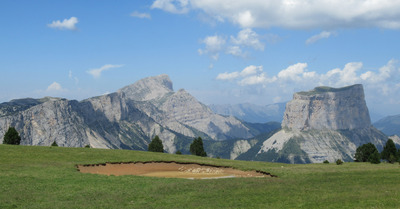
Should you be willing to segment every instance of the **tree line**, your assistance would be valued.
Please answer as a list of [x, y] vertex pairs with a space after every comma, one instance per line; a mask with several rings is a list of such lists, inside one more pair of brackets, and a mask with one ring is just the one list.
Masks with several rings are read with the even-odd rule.
[[[207, 156], [207, 154], [204, 149], [203, 142], [201, 137], [199, 137], [194, 139], [190, 146], [190, 151], [192, 155], [195, 155], [205, 157]], [[163, 145], [161, 139], [156, 135], [149, 144], [148, 147], [148, 151], [155, 152], [164, 152]], [[175, 153], [177, 154], [181, 154], [181, 152], [179, 150]]]
[[379, 152], [374, 144], [370, 143], [364, 144], [360, 146], [356, 149], [356, 152], [354, 158], [355, 158], [355, 162], [370, 162], [374, 164], [379, 164], [382, 160], [386, 161], [390, 163], [400, 162], [400, 149], [397, 149], [392, 139], [388, 139], [381, 153], [379, 153]]

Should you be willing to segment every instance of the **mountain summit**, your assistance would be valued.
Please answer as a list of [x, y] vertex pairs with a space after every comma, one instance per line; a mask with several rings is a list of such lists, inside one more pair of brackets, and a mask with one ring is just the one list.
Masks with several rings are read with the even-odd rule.
[[13, 126], [19, 131], [22, 138], [21, 145], [49, 145], [55, 141], [60, 146], [82, 147], [86, 145], [97, 148], [107, 148], [147, 150], [147, 145], [154, 136], [158, 135], [162, 140], [166, 151], [173, 154], [178, 149], [182, 151], [188, 150], [188, 145], [195, 137], [200, 136], [207, 140], [216, 141], [239, 138], [249, 138], [255, 136], [256, 132], [234, 117], [227, 117], [215, 114], [206, 106], [198, 101], [186, 91], [182, 89], [177, 92], [173, 92], [173, 85], [168, 75], [161, 75], [142, 79], [113, 93], [87, 99], [79, 102], [56, 98], [52, 99], [26, 99], [0, 104], [0, 137], [2, 139], [8, 127]]
[[318, 87], [310, 91], [295, 93], [292, 101], [287, 103], [281, 130], [269, 138], [265, 140], [256, 155], [255, 159], [269, 161], [275, 161], [293, 163], [318, 163], [327, 160], [331, 162], [340, 159], [347, 161], [352, 161], [357, 147], [368, 142], [375, 144], [380, 151], [387, 140], [386, 136], [371, 125], [368, 109], [365, 102], [363, 89], [362, 85], [358, 84], [341, 88], [322, 87]]
[[282, 126], [290, 129], [303, 130], [308, 130], [315, 129], [319, 130], [323, 129], [336, 130], [346, 130], [368, 128], [371, 126], [371, 122], [368, 109], [365, 101], [363, 87], [361, 84], [354, 85], [341, 88], [319, 87], [307, 92], [299, 92], [294, 94], [293, 100], [287, 103]]

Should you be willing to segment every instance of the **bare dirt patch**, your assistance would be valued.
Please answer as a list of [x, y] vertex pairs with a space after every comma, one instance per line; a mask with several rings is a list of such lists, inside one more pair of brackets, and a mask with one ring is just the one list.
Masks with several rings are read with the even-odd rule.
[[167, 162], [133, 162], [129, 163], [111, 163], [87, 165], [78, 165], [78, 170], [83, 173], [87, 173], [119, 176], [122, 175], [128, 175], [149, 176], [156, 177], [179, 178], [197, 179], [220, 178], [249, 177], [277, 177], [268, 173], [260, 171], [244, 171], [228, 167], [210, 165], [191, 163]]

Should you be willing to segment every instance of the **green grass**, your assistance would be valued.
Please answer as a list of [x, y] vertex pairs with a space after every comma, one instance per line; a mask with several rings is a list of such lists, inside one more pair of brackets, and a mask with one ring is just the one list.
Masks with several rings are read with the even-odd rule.
[[[400, 208], [400, 169], [399, 164], [382, 164], [374, 165], [366, 163], [345, 163], [339, 166], [333, 163], [325, 164], [292, 165], [273, 163], [238, 161], [197, 157], [193, 156], [143, 152], [138, 151], [77, 148], [20, 146], [0, 145], [0, 208]], [[203, 163], [230, 166], [246, 170], [253, 169], [266, 171], [279, 176], [278, 178], [239, 178], [227, 179], [195, 180], [131, 176], [109, 176], [90, 174], [83, 174], [77, 171], [75, 164], [86, 164], [112, 162], [145, 161], [161, 161], [159, 160]]]
[[338, 92], [348, 90], [359, 84], [355, 84], [355, 85], [348, 86], [340, 88], [336, 88], [324, 86], [315, 87], [314, 89], [310, 91], [306, 91], [298, 92], [297, 93], [301, 95], [305, 95], [309, 96], [323, 93], [328, 92]]

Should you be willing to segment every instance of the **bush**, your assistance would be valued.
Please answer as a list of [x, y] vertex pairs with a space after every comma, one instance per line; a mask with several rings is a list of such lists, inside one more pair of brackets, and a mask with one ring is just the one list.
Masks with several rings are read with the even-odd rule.
[[342, 165], [343, 163], [344, 162], [340, 159], [337, 159], [336, 162], [337, 165]]
[[201, 137], [196, 138], [198, 139], [194, 139], [194, 140], [190, 146], [190, 151], [192, 155], [202, 156], [203, 157], [207, 156], [206, 152], [204, 151], [203, 142]]
[[157, 135], [156, 135], [152, 140], [149, 145], [148, 147], [148, 151], [155, 152], [163, 152], [164, 150], [163, 151], [163, 146], [162, 142]]
[[329, 162], [330, 161], [326, 160], [322, 162], [325, 164], [329, 164]]
[[178, 152], [177, 150], [175, 154], [180, 155], [182, 154], [180, 150], [178, 150]]
[[3, 144], [19, 145], [21, 140], [21, 138], [18, 133], [14, 127], [9, 127], [8, 131], [5, 134], [3, 140]]
[[85, 145], [85, 148], [91, 148], [90, 145]]
[[51, 145], [51, 146], [58, 147], [58, 145], [55, 140]]

